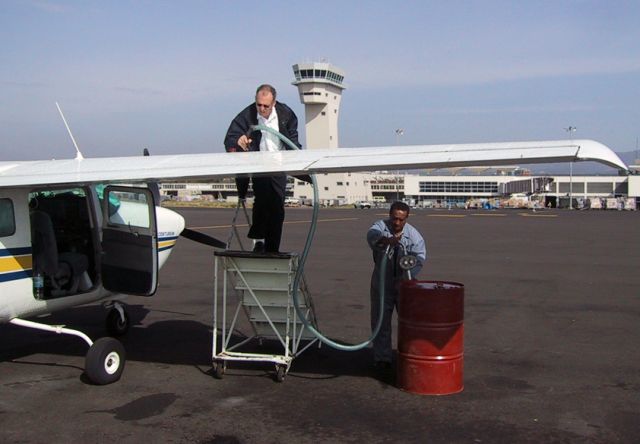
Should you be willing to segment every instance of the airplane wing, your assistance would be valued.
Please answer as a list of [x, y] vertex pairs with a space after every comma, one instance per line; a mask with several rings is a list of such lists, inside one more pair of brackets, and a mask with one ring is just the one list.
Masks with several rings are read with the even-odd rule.
[[548, 141], [437, 145], [401, 146], [324, 149], [315, 149], [295, 151], [163, 155], [151, 156], [71, 159], [65, 160], [0, 162], [0, 187], [104, 183], [125, 182], [206, 180], [241, 174], [264, 174], [283, 172], [292, 175], [321, 173], [474, 166], [505, 165], [578, 161], [595, 161], [624, 171], [628, 168], [611, 149], [601, 143], [590, 140], [574, 140], [570, 141]]

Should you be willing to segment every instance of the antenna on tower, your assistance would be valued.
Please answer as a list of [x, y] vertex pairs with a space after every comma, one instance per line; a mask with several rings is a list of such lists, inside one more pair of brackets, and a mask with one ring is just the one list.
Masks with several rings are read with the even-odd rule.
[[69, 135], [76, 150], [76, 160], [80, 160], [84, 159], [83, 155], [81, 153], [72, 133], [63, 113], [58, 103], [59, 102], [55, 102], [58, 110], [67, 130]]

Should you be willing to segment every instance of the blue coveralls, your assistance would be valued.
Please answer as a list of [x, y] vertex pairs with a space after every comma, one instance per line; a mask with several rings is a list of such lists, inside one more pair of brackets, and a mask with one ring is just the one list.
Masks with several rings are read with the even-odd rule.
[[[415, 267], [411, 269], [411, 275], [414, 279], [420, 271], [426, 258], [426, 246], [423, 238], [415, 228], [407, 223], [404, 227], [400, 244], [394, 247], [392, 256], [388, 259], [385, 277], [385, 295], [383, 311], [383, 319], [380, 331], [373, 342], [373, 356], [374, 362], [392, 362], [392, 328], [391, 323], [393, 311], [397, 306], [398, 286], [403, 277], [404, 270], [400, 268], [398, 261], [400, 257], [404, 256], [404, 250], [402, 244], [406, 249], [406, 253], [417, 257], [418, 261]], [[379, 220], [373, 224], [367, 233], [367, 241], [373, 253], [373, 258], [375, 265], [371, 280], [370, 294], [371, 300], [371, 327], [374, 331], [378, 319], [380, 298], [379, 284], [382, 260], [386, 247], [378, 245], [378, 241], [383, 237], [391, 237], [393, 233], [390, 228], [387, 220]]]

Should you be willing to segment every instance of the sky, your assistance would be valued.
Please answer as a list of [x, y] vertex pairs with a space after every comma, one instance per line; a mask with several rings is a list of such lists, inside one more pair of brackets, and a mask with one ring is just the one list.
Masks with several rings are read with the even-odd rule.
[[[59, 102], [84, 157], [139, 155], [144, 147], [154, 154], [221, 152], [227, 127], [234, 116], [252, 101], [257, 84], [270, 83], [277, 87], [279, 100], [291, 106], [303, 123], [305, 114], [293, 82], [293, 63], [327, 60], [345, 71], [345, 84], [339, 117], [340, 147], [568, 139], [567, 126], [578, 128], [572, 137], [596, 139], [618, 152], [635, 152], [640, 130], [640, 1], [551, 0], [547, 1], [317, 1], [130, 1], [2, 0], [0, 10], [0, 160], [26, 160], [74, 157], [75, 151], [54, 103]], [[405, 133], [397, 138], [395, 130], [401, 128]]]

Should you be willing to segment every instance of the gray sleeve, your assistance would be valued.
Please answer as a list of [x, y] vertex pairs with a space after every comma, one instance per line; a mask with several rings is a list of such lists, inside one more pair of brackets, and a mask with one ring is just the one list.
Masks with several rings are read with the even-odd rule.
[[415, 278], [420, 272], [427, 258], [426, 251], [426, 245], [424, 240], [420, 233], [416, 229], [412, 227], [412, 231], [411, 238], [413, 244], [410, 252], [408, 253], [415, 255], [418, 260], [417, 264], [411, 271], [411, 275]]
[[376, 243], [385, 235], [384, 230], [384, 223], [380, 221], [377, 221], [370, 227], [367, 233], [367, 242], [372, 250], [376, 251], [384, 249]]

